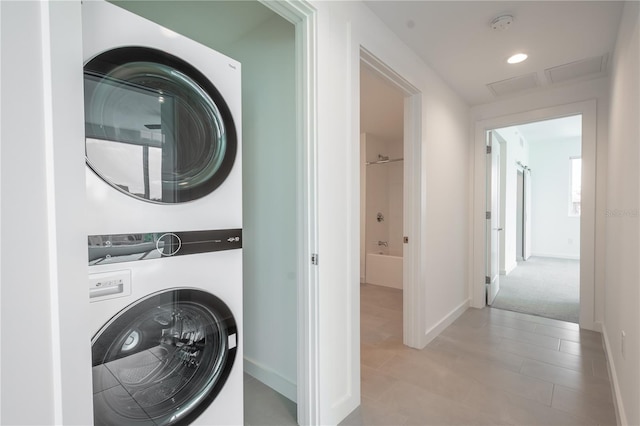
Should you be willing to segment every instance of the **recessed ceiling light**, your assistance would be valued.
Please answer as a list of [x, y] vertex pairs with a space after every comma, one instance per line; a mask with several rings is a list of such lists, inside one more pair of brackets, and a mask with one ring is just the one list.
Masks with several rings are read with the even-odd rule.
[[508, 58], [507, 61], [510, 64], [515, 64], [520, 63], [527, 59], [528, 55], [524, 53], [517, 53]]

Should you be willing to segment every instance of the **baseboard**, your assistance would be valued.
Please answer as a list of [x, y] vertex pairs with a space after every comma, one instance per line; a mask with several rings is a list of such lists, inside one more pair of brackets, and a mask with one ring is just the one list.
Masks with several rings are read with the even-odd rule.
[[578, 255], [569, 255], [553, 253], [533, 253], [532, 252], [531, 257], [539, 257], [554, 258], [561, 259], [576, 260], [580, 260], [580, 256]]
[[594, 326], [587, 328], [588, 327], [584, 327], [588, 329], [588, 330], [595, 331], [601, 333], [603, 333], [603, 327], [601, 322], [596, 321], [592, 323], [593, 325]]
[[579, 327], [582, 329], [593, 331], [600, 333], [604, 332], [603, 331], [602, 323], [600, 322], [595, 321], [589, 322], [585, 322], [582, 317], [584, 315], [579, 315]]
[[615, 367], [613, 360], [612, 353], [606, 327], [602, 326], [602, 336], [606, 354], [609, 377], [611, 382], [616, 415], [618, 425], [626, 425], [628, 424], [621, 395], [621, 393]]
[[436, 337], [447, 327], [450, 325], [458, 318], [469, 308], [470, 304], [470, 299], [467, 299], [451, 311], [435, 325], [426, 331], [422, 339], [421, 346], [423, 348], [428, 344]]
[[244, 359], [244, 372], [255, 378], [284, 396], [293, 402], [297, 402], [297, 385], [273, 370], [260, 364], [246, 357]]
[[517, 262], [515, 263], [513, 263], [505, 267], [505, 269], [500, 271], [500, 274], [503, 275], [508, 275], [518, 266]]

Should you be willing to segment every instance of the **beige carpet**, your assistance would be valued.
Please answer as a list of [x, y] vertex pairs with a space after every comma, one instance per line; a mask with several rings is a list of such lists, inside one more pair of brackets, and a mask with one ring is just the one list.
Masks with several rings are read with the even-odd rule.
[[500, 290], [491, 307], [577, 323], [579, 312], [579, 260], [536, 257], [531, 257], [528, 261], [519, 262], [517, 266], [508, 276], [500, 275]]

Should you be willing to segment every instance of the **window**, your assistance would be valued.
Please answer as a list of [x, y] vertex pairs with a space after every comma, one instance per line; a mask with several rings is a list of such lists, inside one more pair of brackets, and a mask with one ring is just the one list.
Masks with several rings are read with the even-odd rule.
[[569, 216], [580, 216], [581, 212], [581, 157], [570, 157], [570, 167], [571, 171], [570, 180]]

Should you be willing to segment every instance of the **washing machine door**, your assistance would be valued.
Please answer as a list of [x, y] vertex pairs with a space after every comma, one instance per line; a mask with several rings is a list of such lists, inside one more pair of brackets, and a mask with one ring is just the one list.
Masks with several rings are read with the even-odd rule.
[[95, 425], [163, 425], [188, 424], [207, 408], [222, 389], [230, 372], [235, 358], [237, 339], [236, 323], [229, 308], [216, 296], [202, 290], [181, 288], [155, 293], [130, 305], [118, 313], [98, 331], [92, 340], [94, 421]]
[[123, 47], [104, 52], [91, 59], [84, 67], [86, 153], [87, 165], [99, 176], [114, 188], [138, 199], [158, 203], [182, 203], [200, 198], [210, 193], [223, 183], [233, 167], [237, 149], [237, 135], [232, 115], [223, 97], [211, 81], [196, 68], [177, 57], [155, 49], [144, 47]]

